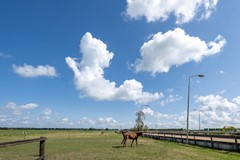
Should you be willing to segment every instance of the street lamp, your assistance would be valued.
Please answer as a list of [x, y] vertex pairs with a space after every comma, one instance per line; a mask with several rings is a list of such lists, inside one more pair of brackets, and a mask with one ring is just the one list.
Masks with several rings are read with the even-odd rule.
[[190, 81], [192, 77], [198, 77], [202, 78], [206, 75], [201, 74], [199, 75], [195, 75], [189, 76], [188, 83], [188, 96], [187, 111], [187, 134], [186, 143], [188, 144], [189, 129], [189, 108], [190, 94]]
[[194, 109], [194, 111], [198, 111], [199, 113], [199, 133], [200, 131], [200, 122], [201, 124], [200, 119], [200, 114], [201, 110]]

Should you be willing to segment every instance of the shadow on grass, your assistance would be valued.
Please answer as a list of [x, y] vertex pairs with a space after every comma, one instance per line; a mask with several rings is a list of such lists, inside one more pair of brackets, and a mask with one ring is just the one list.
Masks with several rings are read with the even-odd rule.
[[122, 146], [112, 146], [112, 148], [124, 148], [124, 146], [120, 145]]
[[[133, 148], [137, 147], [137, 146], [134, 146], [130, 147], [132, 146], [128, 146], [124, 147], [123, 145], [120, 145], [116, 146], [112, 146], [112, 148], [124, 148], [128, 147]], [[138, 144], [138, 147], [140, 146], [143, 146], [143, 144]]]

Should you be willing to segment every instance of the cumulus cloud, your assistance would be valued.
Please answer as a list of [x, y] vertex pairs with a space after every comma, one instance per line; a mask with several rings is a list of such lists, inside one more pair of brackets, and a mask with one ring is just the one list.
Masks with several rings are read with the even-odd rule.
[[107, 117], [105, 118], [101, 117], [98, 119], [98, 123], [107, 125], [108, 124], [112, 124], [118, 122], [116, 120], [111, 117]]
[[236, 103], [238, 98], [234, 98], [233, 101], [229, 101], [228, 99], [223, 97], [219, 95], [215, 95], [211, 94], [212, 95], [204, 96], [195, 96], [196, 102], [202, 105], [201, 108], [201, 110], [206, 111], [215, 111], [217, 110], [222, 111], [233, 112], [237, 111], [239, 107], [238, 106]]
[[7, 58], [11, 58], [11, 56], [7, 54], [1, 53], [0, 51], [0, 58], [6, 59]]
[[48, 108], [44, 109], [44, 110], [40, 116], [37, 120], [37, 121], [41, 123], [45, 120], [50, 119], [52, 114], [52, 110]]
[[18, 74], [23, 77], [27, 77], [29, 78], [42, 76], [53, 77], [57, 77], [57, 73], [55, 68], [51, 66], [47, 65], [44, 66], [40, 65], [36, 67], [29, 65], [25, 64], [22, 66], [16, 66], [14, 63], [12, 66], [14, 72]]
[[166, 99], [160, 102], [161, 107], [162, 106], [165, 106], [167, 104], [182, 100], [183, 97], [178, 95], [169, 95]]
[[146, 115], [153, 115], [154, 113], [154, 112], [151, 108], [147, 107], [149, 108], [145, 108], [141, 111]]
[[186, 117], [184, 113], [174, 114], [166, 114], [159, 112], [157, 112], [151, 109], [152, 108], [147, 108], [146, 113], [149, 117], [148, 118], [149, 120], [152, 116], [152, 120], [147, 122], [146, 123], [147, 126], [151, 128], [156, 128], [154, 127], [161, 128], [184, 128], [185, 126]]
[[[219, 95], [212, 94], [204, 96], [195, 96], [195, 104], [192, 106], [196, 106], [196, 111], [191, 107], [189, 116], [190, 124], [190, 129], [198, 129], [199, 123], [199, 111], [201, 118], [201, 128], [221, 128], [225, 126], [234, 126], [239, 128], [240, 120], [240, 96], [230, 99], [223, 97]], [[163, 113], [155, 111], [149, 107], [142, 110], [149, 117], [147, 118], [152, 120], [145, 123], [151, 128], [155, 128], [156, 126], [159, 128], [186, 128], [186, 121], [187, 117], [186, 115], [186, 111], [175, 114], [171, 114]]]
[[47, 108], [45, 109], [44, 110], [43, 115], [46, 116], [50, 116], [52, 114], [52, 110]]
[[6, 115], [0, 115], [0, 122], [5, 122], [9, 120], [9, 117]]
[[39, 105], [35, 103], [30, 103], [22, 105], [17, 105], [17, 104], [13, 102], [10, 102], [5, 105], [6, 106], [0, 107], [0, 110], [2, 110], [2, 112], [6, 112], [7, 114], [9, 112], [14, 115], [19, 115], [23, 112], [21, 111], [27, 111], [32, 110], [38, 107]]
[[165, 33], [160, 32], [152, 36], [152, 38], [148, 41], [143, 44], [140, 51], [141, 53], [141, 59], [137, 59], [134, 65], [137, 71], [145, 71], [150, 72], [154, 75], [156, 73], [168, 72], [172, 66], [179, 66], [185, 63], [192, 62], [190, 61], [199, 62], [204, 58], [219, 53], [227, 41], [220, 35], [217, 36], [214, 41], [211, 41], [207, 43], [198, 37], [191, 36], [186, 34], [184, 30], [180, 28], [176, 28]]
[[80, 119], [77, 123], [79, 125], [81, 126], [79, 127], [92, 127], [94, 126], [98, 128], [101, 127], [107, 127], [112, 126], [112, 127], [117, 125], [117, 121], [114, 118], [110, 117], [99, 117], [99, 118], [94, 120], [92, 119], [86, 118], [88, 117], [84, 117]]
[[69, 121], [69, 117], [65, 117], [60, 120], [64, 123]]
[[237, 96], [235, 99], [234, 97], [232, 101], [237, 104], [240, 105], [240, 96]]
[[86, 125], [84, 126], [90, 126], [88, 125], [92, 126], [96, 124], [97, 123], [93, 120], [86, 117], [81, 118], [78, 122], [78, 124], [80, 124], [82, 126]]
[[81, 39], [80, 48], [82, 55], [81, 61], [79, 63], [76, 58], [66, 57], [65, 60], [69, 67], [73, 70], [74, 74], [74, 82], [77, 90], [80, 91], [82, 97], [88, 97], [92, 98], [96, 100], [113, 100], [134, 101], [137, 103], [146, 103], [157, 100], [162, 97], [162, 93], [152, 93], [144, 92], [142, 84], [134, 79], [124, 81], [123, 84], [116, 88], [116, 83], [110, 81], [104, 77], [104, 69], [109, 67], [111, 61], [114, 55], [113, 53], [107, 50], [107, 45], [100, 40], [93, 37], [88, 31]]
[[196, 102], [200, 104], [199, 105], [198, 109], [201, 113], [202, 121], [203, 125], [207, 125], [213, 127], [222, 127], [226, 125], [232, 125], [238, 127], [239, 127], [240, 120], [239, 115], [240, 113], [239, 96], [230, 100], [219, 95], [215, 95], [211, 94], [212, 95], [202, 96], [195, 96]]
[[227, 90], [222, 90], [217, 93], [221, 94], [224, 94], [226, 91]]
[[137, 20], [143, 17], [145, 17], [147, 21], [147, 22], [164, 21], [168, 19], [173, 14], [176, 18], [176, 24], [180, 24], [187, 23], [196, 18], [200, 20], [204, 19], [208, 19], [217, 6], [218, 0], [127, 0], [127, 5], [126, 10], [123, 14], [128, 18]]
[[222, 70], [218, 71], [217, 70], [216, 74], [224, 74], [226, 73]]
[[35, 103], [30, 103], [26, 104], [19, 107], [25, 109], [29, 110], [37, 108], [39, 105]]

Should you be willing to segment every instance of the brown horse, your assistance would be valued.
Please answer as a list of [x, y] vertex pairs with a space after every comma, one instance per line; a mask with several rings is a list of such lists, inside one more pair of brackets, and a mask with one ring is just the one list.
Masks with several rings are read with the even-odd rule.
[[122, 131], [123, 139], [121, 145], [122, 143], [124, 147], [126, 147], [126, 143], [127, 139], [132, 139], [131, 148], [132, 146], [132, 145], [135, 139], [136, 143], [136, 146], [138, 146], [137, 140], [139, 136], [142, 136], [144, 134], [141, 132], [130, 132]]

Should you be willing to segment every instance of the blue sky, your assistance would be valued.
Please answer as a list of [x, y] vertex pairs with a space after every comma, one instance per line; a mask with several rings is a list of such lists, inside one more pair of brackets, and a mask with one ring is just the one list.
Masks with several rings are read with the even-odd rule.
[[240, 127], [240, 96], [239, 91], [240, 81], [239, 70], [240, 66], [239, 62], [240, 38], [239, 34], [240, 22], [238, 17], [240, 1], [234, 0], [228, 2], [221, 0], [201, 0], [197, 2], [188, 0], [182, 0], [178, 3], [161, 0], [129, 0], [125, 1], [97, 0], [80, 1], [76, 0], [68, 1], [51, 0], [31, 1], [4, 0], [0, 2], [0, 109], [0, 127], [68, 127], [87, 128], [91, 127], [100, 128], [131, 128], [135, 125], [136, 111], [142, 109], [146, 116], [145, 123], [151, 128], [186, 128], [187, 93], [188, 77], [192, 75], [204, 74], [205, 78], [191, 77], [190, 114], [190, 129], [198, 129], [199, 111], [201, 115], [201, 128], [222, 127], [228, 125]]

